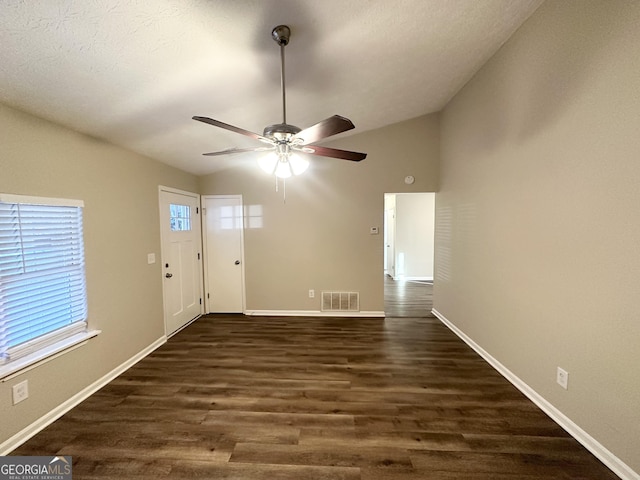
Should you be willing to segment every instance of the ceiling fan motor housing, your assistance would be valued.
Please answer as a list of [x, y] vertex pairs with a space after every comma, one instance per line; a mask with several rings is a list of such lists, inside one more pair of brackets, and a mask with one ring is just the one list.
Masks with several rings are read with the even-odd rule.
[[279, 123], [281, 124], [276, 124], [265, 127], [263, 134], [263, 136], [271, 138], [277, 138], [281, 139], [288, 136], [289, 137], [294, 135], [300, 132], [301, 130], [298, 126], [291, 125], [284, 123]]

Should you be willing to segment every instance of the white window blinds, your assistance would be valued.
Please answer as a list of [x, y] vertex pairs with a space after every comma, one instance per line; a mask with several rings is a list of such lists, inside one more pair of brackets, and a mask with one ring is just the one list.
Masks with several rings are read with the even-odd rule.
[[46, 199], [8, 195], [0, 195], [0, 365], [37, 351], [75, 334], [86, 331], [87, 314], [82, 215], [82, 202], [70, 200]]

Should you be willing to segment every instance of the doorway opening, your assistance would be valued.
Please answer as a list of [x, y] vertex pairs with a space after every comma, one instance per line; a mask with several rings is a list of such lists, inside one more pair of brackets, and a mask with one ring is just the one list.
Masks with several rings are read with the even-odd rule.
[[433, 296], [434, 260], [435, 200], [435, 193], [425, 192], [423, 193], [386, 193], [384, 197], [384, 269], [385, 315], [389, 317], [432, 317]]

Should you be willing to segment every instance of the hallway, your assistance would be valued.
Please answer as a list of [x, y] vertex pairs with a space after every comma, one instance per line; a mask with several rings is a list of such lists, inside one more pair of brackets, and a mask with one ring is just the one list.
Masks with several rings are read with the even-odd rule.
[[388, 317], [434, 317], [430, 310], [433, 308], [433, 283], [424, 281], [414, 280], [394, 280], [389, 276], [385, 275], [385, 289], [384, 293], [385, 315]]

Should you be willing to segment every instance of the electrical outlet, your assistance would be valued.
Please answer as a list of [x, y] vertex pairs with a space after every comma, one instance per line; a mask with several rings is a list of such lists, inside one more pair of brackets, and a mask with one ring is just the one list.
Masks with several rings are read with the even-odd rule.
[[309, 292], [309, 298], [314, 298], [315, 296], [315, 291], [312, 289], [310, 289]]
[[15, 405], [27, 399], [29, 395], [28, 390], [28, 380], [25, 380], [17, 384], [12, 387], [13, 405]]
[[563, 369], [559, 367], [557, 369], [557, 382], [562, 388], [567, 389], [568, 389], [568, 385], [569, 373]]

